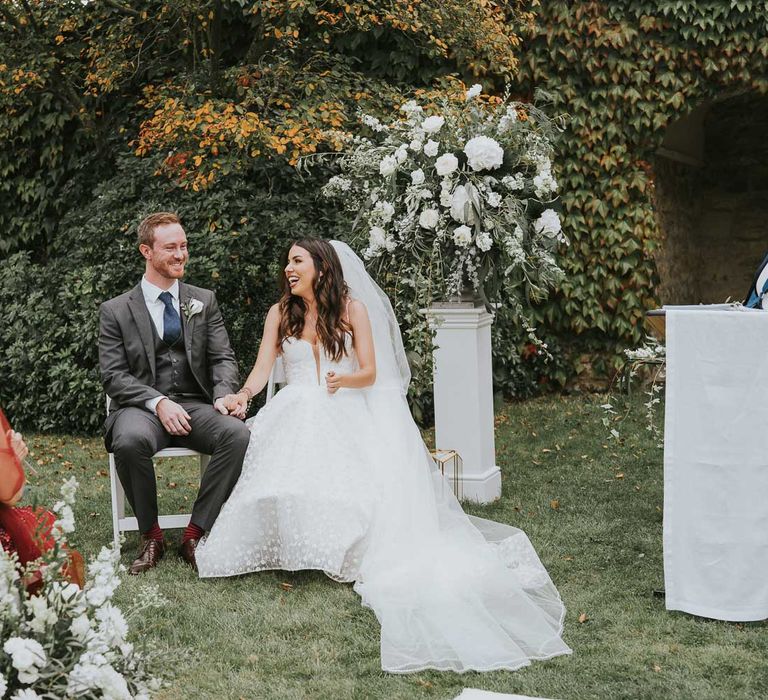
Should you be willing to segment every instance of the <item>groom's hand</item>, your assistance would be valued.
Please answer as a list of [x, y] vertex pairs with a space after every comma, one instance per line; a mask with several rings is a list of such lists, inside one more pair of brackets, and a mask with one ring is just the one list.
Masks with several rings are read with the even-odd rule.
[[180, 405], [164, 397], [157, 405], [156, 409], [158, 417], [166, 431], [170, 434], [176, 436], [183, 436], [188, 435], [191, 431], [190, 416]]

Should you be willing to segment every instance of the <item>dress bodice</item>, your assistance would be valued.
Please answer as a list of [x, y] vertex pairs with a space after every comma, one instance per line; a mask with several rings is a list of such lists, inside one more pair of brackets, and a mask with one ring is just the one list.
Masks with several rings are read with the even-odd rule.
[[284, 339], [282, 346], [282, 358], [285, 375], [288, 385], [298, 385], [325, 386], [324, 378], [327, 372], [333, 371], [337, 374], [350, 374], [358, 369], [357, 359], [354, 351], [351, 334], [347, 333], [345, 339], [346, 352], [338, 362], [329, 358], [323, 346], [319, 345], [318, 349], [319, 367], [312, 344], [305, 340], [292, 337]]

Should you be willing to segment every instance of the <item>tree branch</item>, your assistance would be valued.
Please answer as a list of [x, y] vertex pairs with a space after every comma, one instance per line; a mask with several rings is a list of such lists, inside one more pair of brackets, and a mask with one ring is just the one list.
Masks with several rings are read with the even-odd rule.
[[125, 6], [115, 0], [104, 0], [105, 4], [114, 9], [125, 14], [138, 18], [141, 18], [141, 12], [138, 11], [130, 7]]

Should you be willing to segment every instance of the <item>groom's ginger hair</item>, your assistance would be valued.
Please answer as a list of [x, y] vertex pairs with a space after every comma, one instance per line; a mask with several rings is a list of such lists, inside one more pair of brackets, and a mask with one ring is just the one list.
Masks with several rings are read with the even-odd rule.
[[174, 212], [156, 212], [149, 215], [142, 220], [138, 227], [138, 245], [142, 244], [152, 247], [154, 242], [154, 234], [156, 227], [167, 224], [181, 224], [179, 217]]

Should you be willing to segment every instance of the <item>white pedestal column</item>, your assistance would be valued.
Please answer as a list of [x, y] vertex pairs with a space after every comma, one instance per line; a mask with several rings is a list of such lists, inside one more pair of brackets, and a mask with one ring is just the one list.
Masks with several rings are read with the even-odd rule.
[[436, 305], [429, 308], [429, 314], [437, 325], [436, 348], [434, 352], [434, 391], [436, 434], [436, 448], [445, 450], [452, 449], [457, 451], [463, 459], [463, 472], [461, 478], [464, 498], [486, 504], [501, 496], [501, 473], [495, 462], [495, 447], [492, 378], [491, 329], [493, 318], [483, 307], [475, 307], [471, 304], [458, 303]]

